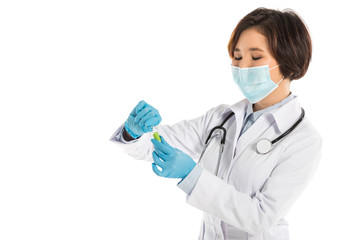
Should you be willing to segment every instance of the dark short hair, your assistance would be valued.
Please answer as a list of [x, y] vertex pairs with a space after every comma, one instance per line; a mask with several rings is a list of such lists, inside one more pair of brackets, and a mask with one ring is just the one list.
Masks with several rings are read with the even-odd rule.
[[287, 10], [281, 11], [264, 8], [257, 8], [242, 18], [233, 31], [227, 47], [230, 57], [234, 59], [234, 51], [239, 38], [242, 32], [247, 29], [254, 27], [267, 38], [270, 49], [272, 55], [280, 65], [280, 70], [284, 77], [293, 80], [299, 79], [304, 76], [308, 68], [311, 59], [312, 51], [312, 45], [310, 35], [304, 22], [293, 10], [285, 9]]

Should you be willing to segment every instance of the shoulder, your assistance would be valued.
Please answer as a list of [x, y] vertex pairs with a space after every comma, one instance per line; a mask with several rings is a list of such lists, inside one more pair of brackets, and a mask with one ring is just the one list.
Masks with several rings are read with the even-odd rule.
[[297, 139], [297, 140], [304, 139], [311, 141], [322, 141], [322, 137], [321, 135], [313, 125], [309, 119], [305, 117], [301, 124], [298, 127], [294, 133], [294, 134]]
[[295, 128], [293, 132], [288, 135], [284, 140], [283, 144], [285, 148], [285, 152], [291, 155], [298, 154], [308, 157], [311, 156], [316, 156], [320, 154], [322, 146], [322, 142], [323, 140], [321, 135], [316, 129], [308, 118], [305, 117], [303, 121]]
[[217, 106], [211, 109], [213, 111], [214, 117], [221, 117], [222, 115], [226, 115], [230, 113], [230, 112], [234, 112], [237, 114], [243, 113], [249, 103], [248, 100], [245, 98], [231, 105], [227, 104], [220, 104]]
[[206, 111], [205, 116], [207, 116], [212, 119], [215, 119], [222, 115], [229, 107], [229, 105], [227, 104], [220, 104]]

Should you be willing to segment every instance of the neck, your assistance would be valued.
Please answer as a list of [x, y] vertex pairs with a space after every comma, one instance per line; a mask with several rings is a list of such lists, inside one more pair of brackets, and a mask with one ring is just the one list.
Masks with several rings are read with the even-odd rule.
[[283, 84], [265, 98], [262, 100], [254, 104], [253, 105], [253, 112], [255, 112], [266, 108], [276, 104], [278, 103], [287, 97], [291, 94], [290, 89], [290, 85], [289, 87], [290, 81], [288, 80], [286, 81], [284, 81]]

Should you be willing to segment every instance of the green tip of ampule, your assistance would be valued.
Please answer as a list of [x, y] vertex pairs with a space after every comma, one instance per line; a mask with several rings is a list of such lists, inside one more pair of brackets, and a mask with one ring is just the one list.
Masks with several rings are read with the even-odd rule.
[[152, 131], [152, 132], [154, 139], [155, 139], [160, 142], [161, 142], [161, 139], [159, 135], [155, 126], [153, 126]]
[[161, 142], [161, 139], [158, 133], [159, 132], [157, 132], [153, 133], [153, 135], [154, 139], [159, 140], [157, 141]]

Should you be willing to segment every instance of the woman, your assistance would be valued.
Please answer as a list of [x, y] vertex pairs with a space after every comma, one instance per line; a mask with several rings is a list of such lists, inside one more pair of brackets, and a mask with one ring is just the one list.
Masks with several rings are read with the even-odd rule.
[[[182, 178], [178, 185], [187, 195], [187, 202], [204, 212], [199, 239], [257, 239], [270, 240], [289, 239], [287, 222], [283, 218], [311, 179], [318, 165], [322, 139], [306, 117], [297, 97], [290, 90], [290, 82], [304, 76], [308, 68], [311, 57], [311, 40], [305, 24], [293, 11], [281, 11], [259, 8], [246, 15], [238, 24], [233, 32], [228, 45], [228, 51], [232, 61], [231, 67], [234, 80], [246, 98], [230, 106], [223, 104], [209, 110], [202, 116], [192, 120], [182, 121], [171, 126], [159, 124], [161, 120], [159, 112], [144, 101], [139, 102], [123, 125], [110, 138], [135, 158], [152, 161], [153, 171], [159, 176], [173, 178]], [[217, 128], [212, 134], [211, 141], [207, 141], [210, 131], [219, 124], [227, 131], [222, 151], [219, 145], [224, 132]], [[151, 138], [151, 131], [155, 125], [161, 137], [161, 142]], [[266, 139], [274, 140], [291, 129], [290, 133], [284, 136], [271, 146]], [[208, 146], [203, 153], [205, 142]]]

